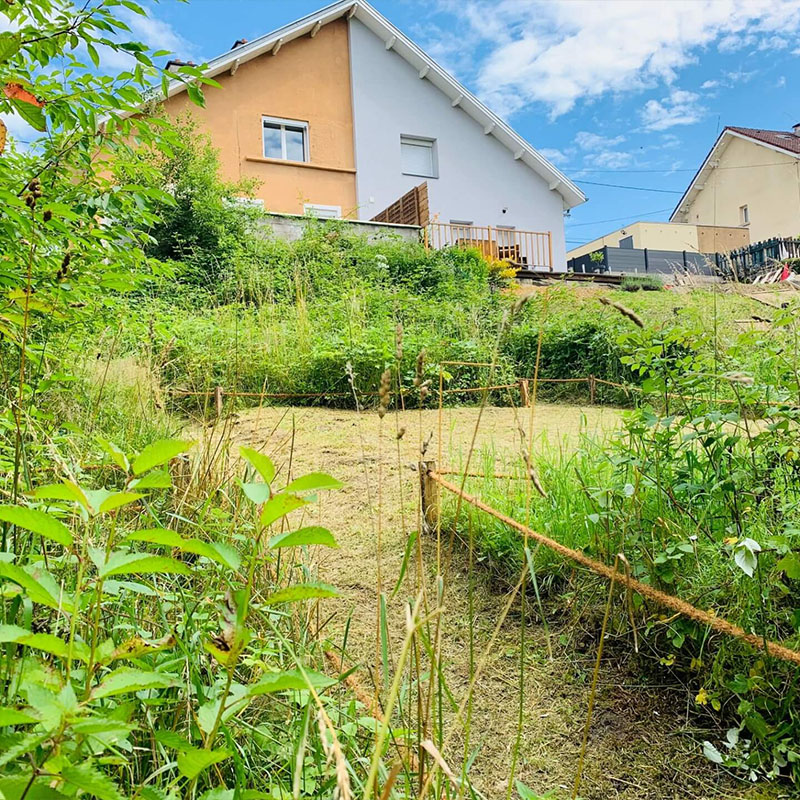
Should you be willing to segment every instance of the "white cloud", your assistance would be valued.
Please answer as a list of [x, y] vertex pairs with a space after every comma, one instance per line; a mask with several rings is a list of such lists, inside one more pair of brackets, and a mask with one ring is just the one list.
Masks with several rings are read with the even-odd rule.
[[645, 130], [660, 131], [676, 126], [693, 124], [702, 118], [704, 110], [698, 103], [699, 95], [693, 92], [677, 89], [673, 89], [668, 96], [660, 100], [651, 99], [646, 103], [641, 111], [641, 117]]
[[700, 88], [706, 90], [712, 89], [718, 87], [721, 83], [717, 80], [707, 80], [702, 83]]
[[597, 98], [610, 93], [623, 93], [674, 84], [682, 68], [697, 61], [704, 49], [722, 46], [735, 50], [745, 46], [775, 47], [776, 40], [790, 42], [800, 30], [800, 0], [608, 0], [601, 2], [582, 0], [439, 0], [439, 6], [458, 15], [456, 25], [433, 37], [435, 52], [443, 57], [466, 51], [473, 55], [473, 63], [465, 68], [476, 84], [482, 97], [502, 113], [513, 113], [533, 102], [545, 103], [554, 117], [569, 111], [578, 101]]
[[542, 156], [555, 165], [564, 164], [569, 160], [568, 156], [561, 150], [554, 148], [538, 148], [538, 151]]
[[613, 137], [605, 137], [601, 135], [585, 131], [579, 131], [575, 136], [575, 142], [582, 150], [589, 151], [597, 151], [613, 147], [625, 141], [625, 137], [621, 135]]
[[[196, 46], [176, 32], [169, 23], [157, 17], [148, 8], [148, 16], [143, 16], [123, 7], [117, 11], [117, 16], [130, 28], [129, 32], [123, 31], [116, 35], [115, 39], [122, 41], [134, 40], [143, 42], [153, 51], [166, 51], [183, 60], [193, 60], [199, 63], [203, 61]], [[102, 68], [122, 70], [130, 68], [135, 62], [132, 57], [121, 51], [116, 51], [108, 47], [100, 47], [100, 51]]]
[[150, 13], [146, 16], [139, 15], [126, 8], [122, 8], [118, 12], [120, 19], [127, 24], [133, 36], [142, 40], [155, 50], [166, 50], [183, 57], [188, 56], [189, 52], [195, 50], [194, 46], [174, 30], [171, 25]]
[[786, 77], [782, 75], [777, 79], [776, 84], [776, 88], [782, 88], [786, 86]]
[[630, 152], [606, 150], [587, 157], [586, 162], [591, 164], [597, 167], [609, 169], [618, 169], [629, 165], [633, 161], [633, 156]]

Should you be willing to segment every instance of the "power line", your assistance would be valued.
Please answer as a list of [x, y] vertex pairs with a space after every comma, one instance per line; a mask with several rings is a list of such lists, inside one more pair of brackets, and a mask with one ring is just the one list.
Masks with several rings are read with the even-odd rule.
[[[627, 169], [623, 168], [615, 169], [608, 168], [602, 169], [598, 169], [586, 167], [576, 168], [576, 173], [644, 173], [667, 174], [682, 172], [697, 172], [697, 168], [678, 168], [674, 169], [670, 168], [652, 169]], [[757, 169], [769, 166], [790, 166], [794, 167], [794, 162], [771, 162], [763, 164], [734, 165], [728, 166], [720, 166], [713, 168], [720, 170]]]
[[[587, 226], [622, 220], [634, 219], [634, 217], [628, 214], [627, 216], [602, 220], [598, 220], [593, 222], [583, 222], [572, 224], [568, 222], [566, 223], [570, 228]], [[666, 208], [647, 212], [642, 212], [637, 215], [640, 217], [661, 213], [672, 210], [671, 206]]]
[[672, 190], [644, 187], [639, 187], [606, 183], [581, 180], [574, 180], [575, 183], [613, 188], [659, 193], [684, 194], [684, 192], [679, 190]]

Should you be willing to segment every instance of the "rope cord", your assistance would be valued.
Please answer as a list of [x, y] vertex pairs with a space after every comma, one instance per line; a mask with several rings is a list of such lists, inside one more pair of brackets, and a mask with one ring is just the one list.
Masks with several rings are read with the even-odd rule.
[[623, 584], [639, 594], [686, 617], [729, 636], [740, 639], [756, 649], [764, 650], [773, 657], [800, 665], [800, 652], [748, 632], [729, 621], [710, 612], [699, 609], [685, 601], [661, 591], [588, 556], [577, 550], [568, 547], [526, 526], [468, 494], [436, 472], [431, 471], [427, 474], [442, 487], [455, 494], [461, 496], [462, 500], [476, 507], [537, 542], [605, 578]]

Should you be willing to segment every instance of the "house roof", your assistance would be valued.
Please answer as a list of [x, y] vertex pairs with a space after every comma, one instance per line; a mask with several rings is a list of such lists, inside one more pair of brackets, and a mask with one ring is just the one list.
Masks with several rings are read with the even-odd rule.
[[786, 154], [800, 158], [800, 134], [794, 131], [789, 131], [758, 129], [731, 126], [727, 126], [721, 133], [670, 216], [670, 222], [682, 211], [687, 200], [694, 197], [704, 186], [705, 179], [717, 164], [717, 157], [721, 155], [731, 138], [740, 138], [749, 140]]
[[735, 127], [728, 127], [727, 130], [740, 134], [746, 137], [779, 149], [785, 150], [794, 155], [800, 154], [800, 135], [792, 131], [781, 131]]
[[[563, 200], [564, 208], [568, 209], [585, 202], [586, 198], [580, 189], [534, 148], [376, 10], [363, 0], [340, 0], [313, 13], [274, 31], [240, 45], [209, 61], [205, 73], [206, 77], [213, 77], [268, 52], [277, 53], [281, 46], [292, 40], [308, 34], [315, 35], [321, 26], [341, 18], [356, 18], [384, 41], [387, 49], [393, 50], [417, 70], [421, 78], [427, 79], [470, 116], [483, 126], [484, 132], [493, 136], [511, 151], [514, 158], [521, 161], [547, 181], [550, 189], [558, 192]], [[167, 97], [185, 90], [187, 84], [176, 80], [169, 83]]]

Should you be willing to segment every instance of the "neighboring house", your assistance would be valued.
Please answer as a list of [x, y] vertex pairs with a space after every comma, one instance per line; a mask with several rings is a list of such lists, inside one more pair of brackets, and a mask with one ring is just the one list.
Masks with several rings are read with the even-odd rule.
[[672, 214], [671, 221], [702, 225], [743, 226], [749, 229], [751, 243], [774, 238], [786, 238], [800, 235], [800, 123], [788, 132], [735, 127], [725, 127]]
[[207, 74], [221, 84], [221, 89], [205, 88], [205, 109], [190, 104], [183, 83], [172, 82], [164, 106], [171, 116], [190, 111], [218, 148], [224, 179], [255, 178], [262, 182], [257, 194], [267, 211], [421, 224], [432, 222], [428, 240], [436, 244], [456, 243], [477, 244], [487, 253], [530, 266], [565, 268], [564, 211], [586, 201], [581, 190], [366, 2], [342, 0], [252, 42], [237, 42], [232, 50], [209, 62]]
[[570, 250], [567, 255], [568, 259], [576, 258], [604, 247], [659, 250], [664, 251], [700, 253], [723, 253], [748, 245], [750, 241], [750, 231], [745, 227], [733, 226], [729, 227], [680, 223], [638, 221]]

